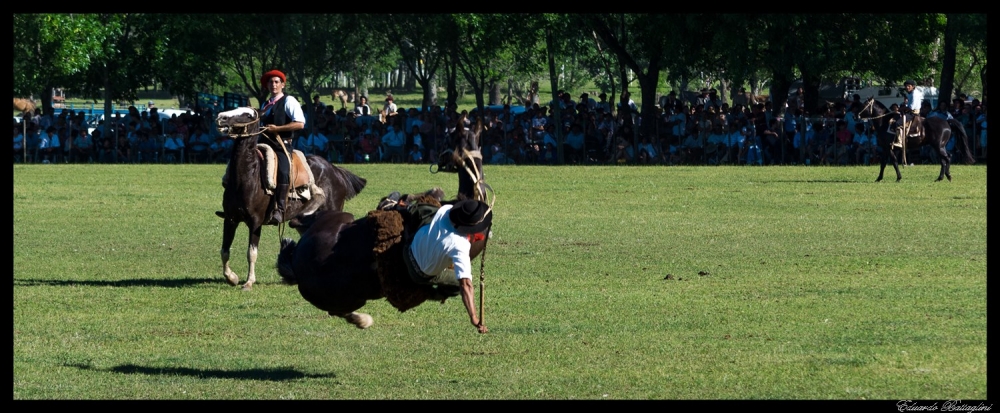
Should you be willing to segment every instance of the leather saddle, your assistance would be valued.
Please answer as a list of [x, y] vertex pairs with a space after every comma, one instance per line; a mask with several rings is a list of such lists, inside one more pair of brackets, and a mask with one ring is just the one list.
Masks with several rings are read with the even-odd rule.
[[[298, 150], [293, 150], [290, 157], [290, 182], [288, 198], [307, 200], [311, 199], [311, 189], [315, 184], [315, 179], [311, 169], [308, 164], [304, 154]], [[275, 152], [268, 144], [257, 144], [258, 153], [263, 160], [260, 164], [263, 187], [268, 195], [272, 195], [277, 185], [277, 156]], [[225, 188], [229, 172], [229, 164], [222, 179], [222, 184]]]

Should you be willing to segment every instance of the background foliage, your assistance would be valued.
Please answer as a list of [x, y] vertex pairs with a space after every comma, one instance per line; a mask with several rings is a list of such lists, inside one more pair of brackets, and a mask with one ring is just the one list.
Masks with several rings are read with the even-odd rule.
[[[329, 87], [348, 88], [364, 94], [370, 86], [386, 89], [412, 89], [419, 77], [425, 90], [433, 77], [437, 85], [427, 98], [434, 105], [457, 101], [465, 89], [472, 91], [479, 106], [526, 95], [503, 89], [523, 89], [528, 82], [555, 76], [553, 92], [594, 83], [613, 96], [637, 82], [644, 102], [654, 102], [663, 89], [697, 90], [703, 87], [717, 87], [727, 100], [727, 91], [748, 85], [755, 94], [771, 94], [776, 103], [784, 102], [786, 86], [799, 77], [806, 82], [806, 101], [817, 102], [819, 83], [853, 75], [877, 83], [899, 83], [908, 78], [932, 78], [943, 89], [986, 97], [986, 14], [882, 14], [860, 13], [816, 14], [448, 14], [414, 15], [306, 15], [14, 14], [14, 95], [40, 95], [46, 108], [51, 88], [60, 86], [79, 96], [100, 100], [133, 100], [136, 89], [155, 85], [179, 96], [201, 92], [238, 92], [261, 99], [267, 94], [259, 88], [259, 74], [276, 67], [290, 73], [290, 89], [305, 97]], [[436, 87], [443, 87], [447, 96], [436, 102]], [[959, 22], [946, 31], [948, 19]], [[547, 32], [559, 41], [546, 42]], [[541, 57], [552, 54], [552, 63]], [[955, 58], [955, 67], [944, 61]]]

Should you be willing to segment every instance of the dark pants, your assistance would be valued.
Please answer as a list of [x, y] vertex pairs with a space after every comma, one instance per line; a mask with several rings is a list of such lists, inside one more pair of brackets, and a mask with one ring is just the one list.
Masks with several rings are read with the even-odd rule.
[[429, 275], [424, 273], [420, 270], [418, 265], [409, 246], [407, 244], [404, 248], [404, 260], [406, 264], [407, 270], [412, 280], [418, 284], [442, 285], [456, 287], [460, 286], [453, 270], [446, 270], [437, 275]]
[[[278, 163], [277, 167], [278, 167], [277, 171], [276, 184], [290, 184], [290, 163], [288, 157], [280, 144], [272, 143], [272, 147], [275, 151]], [[288, 148], [292, 147], [290, 141], [285, 141], [285, 147]]]

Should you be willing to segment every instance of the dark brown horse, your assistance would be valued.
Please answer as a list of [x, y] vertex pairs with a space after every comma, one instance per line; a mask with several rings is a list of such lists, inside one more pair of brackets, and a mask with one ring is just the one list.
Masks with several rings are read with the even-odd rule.
[[[222, 203], [224, 223], [221, 255], [224, 278], [232, 285], [239, 285], [239, 278], [229, 267], [230, 249], [238, 226], [241, 222], [249, 228], [249, 240], [247, 253], [248, 277], [242, 289], [250, 290], [255, 282], [255, 264], [262, 227], [270, 216], [273, 205], [271, 196], [265, 192], [266, 165], [257, 146], [259, 125], [255, 122], [235, 132], [228, 132], [235, 140], [227, 169]], [[283, 216], [286, 220], [299, 215], [309, 215], [319, 211], [341, 211], [346, 200], [353, 198], [366, 186], [366, 180], [342, 168], [332, 165], [319, 156], [307, 156], [306, 160], [316, 183], [310, 187], [311, 195], [309, 200], [288, 198]]]
[[[410, 280], [403, 263], [403, 243], [398, 243], [376, 255], [381, 236], [384, 232], [378, 221], [386, 216], [379, 214], [399, 214], [393, 211], [374, 211], [359, 219], [346, 212], [323, 211], [310, 218], [292, 221], [301, 234], [298, 242], [288, 239], [283, 240], [277, 264], [278, 272], [286, 283], [298, 285], [300, 293], [307, 301], [332, 316], [340, 317], [360, 328], [368, 328], [373, 322], [370, 315], [357, 312], [368, 301], [387, 297], [391, 304], [402, 312], [427, 300], [443, 301], [447, 298], [428, 285], [419, 285]], [[482, 180], [482, 173], [480, 168], [475, 174], [460, 172], [460, 191], [456, 199], [475, 199], [486, 200], [486, 193], [473, 190], [477, 186], [472, 177], [477, 175], [480, 188], [489, 188]], [[455, 136], [453, 142], [478, 142], [478, 132], [482, 128], [477, 128], [470, 134], [463, 130], [462, 136]], [[475, 258], [485, 251], [487, 237], [473, 242], [470, 257]], [[456, 171], [464, 166], [445, 163], [443, 169]], [[475, 160], [458, 158], [463, 164], [467, 161], [474, 165]], [[451, 152], [468, 153], [457, 146]], [[424, 196], [429, 196], [435, 191], [431, 190]], [[442, 159], [457, 159], [449, 156]]]
[[[915, 117], [905, 125], [903, 115], [890, 111], [881, 103], [869, 97], [864, 108], [859, 114], [860, 118], [871, 120], [876, 130], [878, 144], [882, 151], [880, 170], [876, 182], [882, 181], [886, 164], [890, 159], [897, 176], [897, 182], [901, 180], [897, 153], [902, 155], [903, 147], [915, 149], [928, 144], [938, 156], [941, 167], [937, 181], [941, 181], [946, 177], [949, 181], [953, 180], [950, 171], [951, 157], [945, 147], [954, 133], [956, 140], [956, 148], [965, 163], [975, 163], [964, 129], [957, 121], [944, 119], [937, 117]], [[900, 133], [904, 134], [902, 140], [896, 136]]]

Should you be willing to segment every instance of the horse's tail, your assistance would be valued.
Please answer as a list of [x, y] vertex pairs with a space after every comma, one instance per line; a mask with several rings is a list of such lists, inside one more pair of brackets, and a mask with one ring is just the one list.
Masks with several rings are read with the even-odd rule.
[[972, 154], [964, 126], [954, 119], [949, 119], [948, 123], [952, 131], [952, 135], [956, 138], [957, 142], [956, 145], [957, 145], [956, 149], [960, 152], [963, 158], [962, 162], [968, 164], [975, 164], [975, 158]]
[[346, 183], [349, 190], [346, 196], [345, 200], [350, 200], [361, 192], [367, 183], [366, 179], [358, 176], [348, 170], [335, 165], [331, 165], [344, 182]]
[[283, 238], [281, 241], [280, 251], [277, 259], [276, 268], [284, 284], [291, 285], [295, 285], [297, 281], [292, 265], [296, 247], [296, 241], [289, 238]]

